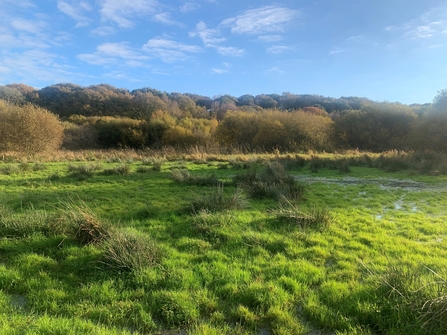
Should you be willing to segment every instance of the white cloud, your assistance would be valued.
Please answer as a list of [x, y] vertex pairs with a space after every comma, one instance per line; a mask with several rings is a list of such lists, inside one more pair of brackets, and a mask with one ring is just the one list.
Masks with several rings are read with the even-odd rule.
[[121, 42], [119, 43], [103, 43], [97, 47], [97, 51], [102, 54], [114, 57], [119, 57], [124, 59], [143, 60], [148, 58], [141, 55], [141, 54], [129, 47], [128, 43]]
[[23, 8], [36, 7], [31, 1], [25, 0], [4, 0], [4, 2], [13, 4], [15, 6], [21, 7]]
[[216, 49], [219, 54], [226, 56], [240, 57], [244, 55], [246, 50], [238, 48], [234, 47], [216, 46], [215, 47]]
[[268, 43], [273, 42], [278, 42], [282, 40], [284, 38], [280, 35], [262, 35], [257, 38], [260, 40], [260, 41]]
[[91, 34], [95, 36], [105, 36], [110, 35], [116, 32], [116, 30], [114, 27], [110, 26], [101, 26], [91, 31]]
[[409, 31], [405, 32], [403, 36], [409, 37], [411, 39], [416, 39], [432, 37], [438, 32], [430, 25], [423, 25], [415, 28]]
[[222, 37], [221, 36], [220, 32], [216, 29], [207, 28], [206, 24], [205, 23], [201, 21], [196, 25], [196, 29], [188, 34], [192, 37], [198, 36], [203, 42], [205, 46], [215, 46], [215, 45], [220, 43], [226, 41], [226, 38]]
[[18, 18], [11, 21], [11, 25], [14, 29], [30, 33], [39, 33], [45, 29], [47, 25], [44, 21], [40, 21], [21, 19], [23, 18]]
[[63, 1], [58, 1], [58, 5], [57, 6], [60, 11], [74, 19], [76, 21], [77, 21], [76, 27], [81, 27], [89, 25], [89, 24], [92, 20], [89, 18], [83, 15], [82, 14], [83, 11], [91, 11], [92, 7], [87, 3], [83, 2], [77, 3], [76, 6]]
[[224, 74], [229, 72], [230, 71], [226, 69], [212, 68], [212, 72], [216, 74]]
[[197, 46], [189, 45], [178, 42], [171, 40], [160, 38], [154, 38], [150, 40], [142, 47], [147, 49], [154, 48], [173, 49], [181, 51], [190, 52], [197, 52], [201, 51], [201, 48]]
[[332, 50], [329, 53], [329, 55], [334, 55], [345, 52], [346, 51], [345, 49], [337, 48]]
[[267, 73], [273, 73], [279, 75], [277, 74], [281, 75], [286, 73], [285, 71], [276, 66], [274, 66], [270, 68], [265, 71]]
[[403, 38], [411, 40], [419, 40], [437, 37], [443, 34], [447, 29], [447, 6], [443, 6], [430, 9], [425, 12], [419, 17], [413, 19], [401, 25], [388, 26], [383, 29], [387, 32], [399, 34]]
[[34, 36], [31, 36], [27, 34], [18, 34], [18, 36], [11, 34], [5, 33], [7, 34], [0, 34], [0, 44], [4, 48], [34, 48], [43, 49], [51, 47], [49, 44]]
[[100, 0], [101, 8], [100, 13], [103, 20], [112, 22], [116, 24], [121, 28], [131, 28], [135, 26], [135, 17], [142, 17], [155, 14], [158, 10], [160, 6], [156, 0], [133, 0], [128, 2], [124, 2], [121, 0]]
[[56, 36], [53, 37], [51, 42], [52, 42], [53, 45], [60, 46], [64, 44], [64, 42], [70, 41], [72, 39], [72, 35], [69, 33], [63, 31], [59, 31]]
[[104, 43], [98, 46], [94, 54], [80, 54], [76, 57], [79, 59], [90, 64], [97, 65], [102, 65], [104, 66], [108, 65], [117, 64], [129, 66], [134, 67], [139, 67], [144, 66], [146, 61], [149, 60], [149, 56], [144, 55], [138, 50], [131, 48], [128, 43], [124, 42], [118, 43]]
[[78, 75], [69, 71], [67, 66], [57, 63], [58, 56], [52, 53], [40, 50], [29, 50], [19, 53], [4, 53], [0, 58], [0, 64], [9, 70], [5, 75], [5, 80], [11, 82], [26, 81], [29, 85], [36, 86], [35, 84], [43, 82], [66, 82], [71, 80], [68, 79]]
[[285, 31], [287, 26], [296, 20], [299, 16], [300, 12], [292, 9], [275, 5], [270, 6], [265, 6], [255, 9], [250, 9], [235, 17], [224, 20], [221, 25], [225, 27], [230, 27], [233, 34], [259, 35]]
[[199, 5], [191, 2], [186, 2], [186, 3], [179, 7], [180, 12], [185, 13], [190, 12], [200, 7]]
[[193, 53], [197, 53], [202, 50], [199, 46], [189, 45], [171, 40], [162, 38], [153, 38], [143, 45], [143, 50], [153, 56], [160, 58], [164, 62], [169, 63], [177, 61], [183, 61], [189, 58], [189, 54]]
[[162, 12], [164, 13], [160, 13], [153, 16], [154, 21], [168, 25], [176, 25], [180, 27], [184, 27], [184, 24], [181, 23], [171, 19], [170, 17], [170, 13], [166, 12]]
[[268, 48], [267, 49], [267, 53], [276, 54], [280, 54], [284, 52], [294, 50], [294, 48], [289, 46], [281, 45], [274, 45]]
[[238, 57], [244, 55], [246, 50], [230, 46], [223, 46], [219, 44], [227, 40], [225, 38], [220, 36], [220, 30], [207, 28], [206, 23], [200, 22], [196, 25], [196, 29], [188, 34], [192, 37], [198, 36], [204, 43], [205, 47], [212, 48], [216, 49], [219, 54], [226, 56], [231, 56]]
[[355, 35], [357, 36], [352, 36], [346, 39], [346, 41], [350, 42], [359, 41], [363, 39], [363, 36], [361, 35]]
[[103, 66], [118, 63], [118, 59], [110, 57], [94, 53], [96, 54], [78, 54], [77, 58], [89, 64], [96, 65], [101, 65]]

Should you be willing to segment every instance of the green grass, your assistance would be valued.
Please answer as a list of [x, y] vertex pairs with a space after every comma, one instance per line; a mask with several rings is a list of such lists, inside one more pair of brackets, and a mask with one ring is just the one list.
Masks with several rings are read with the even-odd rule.
[[[0, 329], [6, 334], [175, 334], [184, 331], [189, 334], [309, 334], [315, 333], [360, 334], [445, 334], [447, 326], [444, 321], [447, 272], [447, 177], [422, 175], [409, 169], [392, 172], [376, 167], [361, 155], [352, 162], [349, 156], [320, 156], [328, 161], [324, 163], [305, 155], [280, 158], [272, 156], [236, 156], [178, 160], [143, 158], [98, 158], [92, 154], [95, 161], [17, 162], [0, 163], [0, 177]], [[250, 169], [242, 169], [244, 164], [258, 167], [257, 174], [262, 181], [272, 180], [271, 185], [283, 185], [298, 178], [300, 187], [300, 197], [243, 197], [232, 179], [249, 178]], [[173, 171], [180, 170], [182, 180], [173, 180]], [[268, 159], [276, 161], [268, 165], [272, 170], [263, 170]]]

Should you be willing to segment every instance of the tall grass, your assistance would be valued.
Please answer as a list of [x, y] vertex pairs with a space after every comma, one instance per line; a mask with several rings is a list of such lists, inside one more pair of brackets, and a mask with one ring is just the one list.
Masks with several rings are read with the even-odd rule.
[[211, 192], [204, 194], [194, 194], [191, 201], [191, 205], [193, 212], [199, 212], [202, 210], [207, 210], [212, 212], [219, 211], [229, 210], [234, 209], [242, 209], [246, 207], [248, 203], [241, 189], [237, 188], [234, 193], [230, 194], [226, 194], [225, 191], [224, 184], [219, 184], [211, 189]]
[[410, 266], [403, 263], [390, 262], [384, 271], [374, 271], [370, 268], [365, 266], [372, 277], [377, 283], [377, 295], [380, 297], [378, 307], [380, 311], [380, 317], [377, 324], [384, 329], [394, 329], [408, 333], [415, 334], [447, 334], [447, 280], [445, 276], [427, 267], [422, 265], [416, 266]]
[[16, 213], [5, 207], [0, 208], [0, 231], [2, 231], [2, 235], [22, 237], [30, 237], [37, 233], [41, 233], [47, 235], [53, 232], [54, 225], [57, 220], [55, 216], [50, 214], [46, 211], [38, 211], [32, 207], [31, 208], [23, 209], [20, 213]]
[[174, 181], [185, 184], [190, 185], [206, 186], [209, 185], [216, 185], [220, 182], [214, 174], [204, 176], [196, 175], [192, 175], [188, 170], [182, 169], [175, 169], [171, 171], [171, 177]]
[[81, 164], [77, 165], [71, 164], [68, 165], [68, 172], [70, 176], [78, 179], [79, 180], [84, 180], [89, 178], [92, 177], [95, 172], [100, 170], [102, 169], [102, 165], [98, 163], [91, 163], [89, 164]]
[[109, 238], [113, 228], [109, 223], [99, 218], [97, 214], [84, 202], [82, 202], [78, 205], [71, 201], [61, 201], [61, 209], [62, 215], [60, 220], [59, 220], [57, 229], [73, 238], [82, 245], [98, 244]]
[[330, 225], [334, 223], [335, 219], [327, 207], [307, 206], [301, 206], [296, 203], [292, 202], [286, 198], [282, 198], [277, 208], [270, 212], [279, 220], [288, 224], [295, 225], [303, 229], [312, 228], [312, 229], [323, 230], [327, 229]]
[[248, 173], [236, 175], [233, 179], [233, 183], [241, 186], [253, 198], [258, 199], [269, 198], [280, 199], [284, 197], [288, 199], [299, 200], [303, 195], [304, 189], [304, 185], [300, 183], [291, 175], [287, 173], [283, 165], [277, 162], [272, 162], [265, 165], [263, 170], [259, 173], [255, 169], [251, 169]]
[[138, 233], [129, 231], [115, 232], [104, 243], [104, 259], [103, 263], [115, 269], [123, 271], [138, 271], [150, 266], [152, 266], [160, 262], [162, 255], [162, 250], [155, 241], [148, 237]]

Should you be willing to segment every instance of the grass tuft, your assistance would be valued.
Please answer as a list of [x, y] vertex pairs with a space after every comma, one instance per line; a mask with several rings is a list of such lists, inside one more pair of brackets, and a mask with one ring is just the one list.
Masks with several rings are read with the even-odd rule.
[[101, 169], [101, 164], [82, 164], [78, 165], [70, 164], [68, 166], [68, 172], [70, 176], [76, 178], [81, 181], [92, 177], [95, 171], [97, 171]]
[[303, 229], [310, 228], [320, 230], [325, 230], [334, 222], [334, 218], [327, 207], [320, 207], [314, 206], [301, 208], [298, 204], [291, 202], [287, 198], [283, 198], [280, 202], [276, 209], [271, 212], [278, 220], [291, 224], [296, 225]]
[[212, 235], [215, 228], [224, 227], [230, 226], [234, 220], [234, 215], [231, 211], [212, 213], [205, 209], [203, 209], [193, 215], [192, 227], [194, 230], [196, 232], [203, 235]]
[[248, 173], [236, 175], [233, 179], [233, 182], [245, 189], [250, 196], [255, 199], [271, 198], [280, 199], [284, 197], [288, 199], [298, 200], [301, 199], [304, 191], [304, 185], [299, 183], [293, 176], [287, 173], [283, 165], [277, 162], [273, 162], [266, 165], [261, 173], [258, 174], [255, 169], [251, 169]]
[[59, 224], [59, 229], [65, 232], [70, 236], [71, 236], [82, 245], [98, 244], [106, 240], [110, 235], [112, 228], [109, 223], [102, 220], [88, 207], [86, 203], [82, 202], [81, 205], [76, 205], [71, 201], [69, 202], [62, 202], [63, 210], [63, 216]]
[[105, 252], [104, 255], [104, 264], [118, 270], [129, 271], [138, 271], [156, 264], [162, 259], [162, 250], [155, 241], [146, 236], [131, 232], [124, 231], [112, 234], [104, 243]]
[[209, 185], [216, 185], [220, 182], [219, 181], [214, 174], [203, 176], [192, 175], [188, 170], [182, 169], [175, 169], [171, 171], [171, 177], [174, 181], [185, 184], [190, 185], [206, 186]]
[[220, 184], [215, 187], [213, 187], [211, 193], [205, 194], [194, 194], [191, 203], [192, 208], [193, 212], [199, 212], [202, 210], [206, 210], [212, 212], [228, 210], [235, 209], [244, 209], [247, 205], [247, 201], [245, 197], [242, 192], [242, 190], [238, 188], [233, 194], [225, 194], [224, 188], [224, 184]]
[[129, 174], [131, 169], [130, 166], [130, 165], [125, 164], [121, 164], [112, 168], [104, 169], [102, 173], [105, 175], [125, 175]]

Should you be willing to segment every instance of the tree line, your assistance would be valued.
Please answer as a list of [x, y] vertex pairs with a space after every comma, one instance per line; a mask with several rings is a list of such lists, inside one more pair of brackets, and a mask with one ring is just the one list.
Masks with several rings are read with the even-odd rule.
[[[356, 148], [363, 150], [380, 151], [395, 149], [402, 150], [430, 150], [445, 151], [447, 147], [447, 90], [441, 90], [431, 103], [420, 105], [406, 105], [398, 103], [375, 102], [365, 98], [351, 97], [331, 98], [318, 95], [279, 94], [244, 95], [238, 98], [226, 94], [212, 98], [190, 93], [169, 93], [150, 88], [144, 88], [131, 91], [103, 84], [84, 87], [73, 84], [56, 84], [38, 90], [23, 84], [0, 86], [1, 111], [0, 119], [4, 129], [0, 136], [0, 151], [18, 147], [12, 144], [12, 135], [5, 136], [5, 129], [16, 129], [20, 123], [5, 115], [13, 110], [30, 115], [32, 109], [51, 112], [61, 125], [61, 133], [53, 143], [61, 143], [67, 149], [120, 148], [139, 148], [169, 146], [185, 148], [192, 146], [219, 146], [223, 148], [243, 148], [248, 151], [281, 151], [330, 150]], [[29, 128], [22, 137], [22, 141], [30, 140]], [[40, 118], [49, 124], [47, 113]]]

